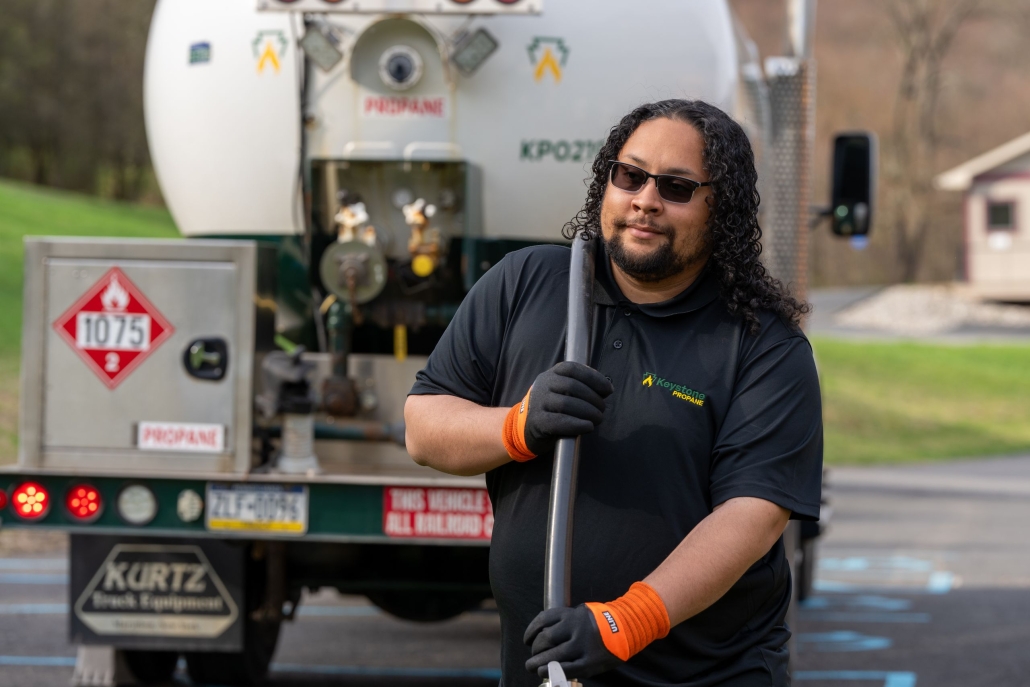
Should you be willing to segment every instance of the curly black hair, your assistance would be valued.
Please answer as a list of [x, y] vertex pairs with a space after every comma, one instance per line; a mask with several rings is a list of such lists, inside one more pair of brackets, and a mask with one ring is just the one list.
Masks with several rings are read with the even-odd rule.
[[757, 333], [760, 327], [757, 311], [767, 310], [792, 323], [799, 324], [803, 316], [811, 310], [810, 305], [793, 297], [782, 283], [770, 275], [760, 260], [762, 232], [757, 216], [760, 198], [757, 188], [757, 173], [751, 144], [741, 126], [720, 109], [703, 101], [674, 99], [642, 105], [633, 110], [612, 128], [594, 161], [585, 205], [575, 217], [564, 225], [562, 233], [570, 241], [579, 231], [588, 236], [600, 236], [600, 215], [610, 170], [609, 160], [617, 159], [626, 141], [643, 122], [659, 118], [679, 120], [692, 125], [704, 140], [703, 161], [713, 188], [706, 200], [710, 208], [708, 227], [712, 249], [709, 266], [715, 269], [721, 284], [721, 297], [730, 313], [743, 317], [752, 333]]

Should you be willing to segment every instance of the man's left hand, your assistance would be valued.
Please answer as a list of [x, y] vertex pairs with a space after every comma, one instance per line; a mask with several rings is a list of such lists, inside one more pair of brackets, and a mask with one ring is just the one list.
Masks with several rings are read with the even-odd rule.
[[557, 660], [568, 678], [589, 677], [613, 669], [624, 662], [606, 648], [599, 631], [593, 614], [586, 606], [581, 605], [574, 608], [563, 607], [542, 611], [528, 626], [524, 638], [525, 643], [532, 648], [532, 657], [526, 662], [526, 669], [543, 677], [547, 676], [547, 663]]

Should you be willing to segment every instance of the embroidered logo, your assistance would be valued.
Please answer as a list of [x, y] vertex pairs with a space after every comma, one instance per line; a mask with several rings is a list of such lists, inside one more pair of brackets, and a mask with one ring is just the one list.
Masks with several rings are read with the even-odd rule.
[[668, 389], [673, 397], [682, 400], [686, 401], [700, 407], [704, 406], [706, 397], [704, 393], [699, 392], [683, 385], [677, 384], [660, 377], [656, 374], [651, 372], [645, 372], [642, 381], [642, 385], [649, 388], [660, 387], [658, 388]]

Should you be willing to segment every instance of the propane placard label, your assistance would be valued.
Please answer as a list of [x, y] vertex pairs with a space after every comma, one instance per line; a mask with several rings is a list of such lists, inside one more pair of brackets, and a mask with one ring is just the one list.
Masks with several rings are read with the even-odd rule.
[[[239, 580], [234, 580], [238, 594], [232, 593], [200, 545], [180, 544], [114, 543], [98, 566], [73, 553], [73, 568], [79, 567], [75, 576], [81, 581], [87, 573], [92, 575], [84, 586], [77, 588], [73, 580], [73, 631], [78, 623], [94, 638], [165, 638], [191, 640], [217, 640], [236, 624], [240, 613]], [[125, 644], [109, 639], [115, 645]]]
[[447, 119], [450, 113], [449, 99], [446, 95], [428, 96], [413, 96], [366, 94], [362, 99], [361, 111], [364, 118]]
[[486, 489], [399, 487], [385, 487], [384, 492], [384, 512], [383, 529], [387, 536], [401, 538], [432, 538], [486, 540], [491, 538], [494, 519], [490, 500]]
[[140, 422], [137, 429], [137, 447], [144, 450], [158, 450], [184, 452], [219, 453], [223, 451], [225, 446], [225, 425], [192, 423], [150, 422]]
[[53, 323], [54, 329], [71, 347], [108, 388], [114, 389], [162, 343], [175, 331], [171, 325], [118, 267], [111, 269]]

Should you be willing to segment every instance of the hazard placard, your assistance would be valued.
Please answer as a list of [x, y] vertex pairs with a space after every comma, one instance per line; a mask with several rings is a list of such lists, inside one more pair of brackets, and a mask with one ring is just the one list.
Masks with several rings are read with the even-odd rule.
[[114, 389], [174, 332], [173, 327], [118, 267], [110, 270], [52, 324], [54, 329], [78, 354], [108, 388]]

